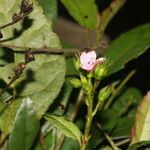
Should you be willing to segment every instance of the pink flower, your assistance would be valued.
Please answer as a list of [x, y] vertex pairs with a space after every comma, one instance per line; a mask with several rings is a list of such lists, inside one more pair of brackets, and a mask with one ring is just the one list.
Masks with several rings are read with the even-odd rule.
[[80, 57], [80, 64], [81, 68], [85, 70], [90, 72], [93, 71], [94, 67], [98, 64], [103, 63], [106, 59], [107, 58], [102, 58], [104, 57], [97, 59], [96, 58], [96, 52], [94, 51], [90, 51], [92, 52], [89, 52], [85, 53], [87, 52], [82, 52], [81, 56]]

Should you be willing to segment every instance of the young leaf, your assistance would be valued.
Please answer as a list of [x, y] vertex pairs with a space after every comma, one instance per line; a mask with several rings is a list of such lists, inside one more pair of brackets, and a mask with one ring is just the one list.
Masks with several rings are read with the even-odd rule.
[[150, 121], [150, 93], [148, 93], [144, 98], [141, 103], [138, 109], [138, 111], [136, 117], [135, 126], [134, 126], [132, 131], [134, 131], [130, 134], [132, 134], [131, 137], [131, 144], [132, 144], [143, 141], [149, 141], [150, 139], [150, 123], [149, 125]]
[[122, 35], [117, 39], [113, 42], [112, 43], [108, 49], [105, 54], [109, 61], [108, 62], [108, 73], [109, 75], [123, 68], [125, 64], [126, 63], [130, 60], [136, 57], [137, 57], [150, 47], [150, 24], [147, 24], [140, 26]]
[[82, 134], [78, 127], [72, 122], [60, 116], [52, 115], [47, 115], [46, 114], [45, 119], [48, 121], [62, 132], [65, 136], [74, 139], [72, 140], [76, 140], [80, 143], [78, 144], [81, 144], [81, 138]]
[[39, 128], [39, 122], [37, 117], [35, 113], [35, 111], [32, 106], [32, 102], [29, 98], [25, 98], [27, 99], [24, 99], [21, 105], [16, 114], [13, 127], [12, 130], [12, 132], [10, 136], [9, 143], [9, 150], [18, 150], [22, 149], [26, 150], [31, 148], [29, 147], [31, 147], [35, 137]]
[[85, 0], [87, 1], [83, 0], [61, 0], [61, 2], [62, 2], [69, 12], [79, 24], [85, 28], [91, 29], [95, 29], [96, 28], [97, 18], [98, 13], [96, 3], [95, 5], [95, 0]]

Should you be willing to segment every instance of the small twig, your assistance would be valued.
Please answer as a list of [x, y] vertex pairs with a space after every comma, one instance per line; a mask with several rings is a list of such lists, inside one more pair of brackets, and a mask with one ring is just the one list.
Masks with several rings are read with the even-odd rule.
[[17, 14], [18, 13], [14, 13], [12, 17], [12, 21], [4, 25], [0, 26], [0, 30], [12, 25], [17, 23], [18, 22], [22, 20], [33, 11], [33, 4], [29, 4], [27, 0], [22, 0], [20, 10], [21, 11]]
[[88, 48], [78, 49], [74, 48], [70, 49], [61, 49], [53, 47], [44, 47], [38, 48], [24, 47], [12, 45], [3, 43], [0, 43], [0, 47], [4, 47], [14, 49], [18, 49], [13, 52], [18, 53], [24, 54], [26, 49], [28, 49], [32, 50], [34, 54], [38, 53], [47, 54], [53, 54], [60, 55], [64, 54], [65, 56], [69, 56], [73, 54], [73, 55], [78, 52], [87, 51], [91, 51], [93, 50], [99, 52], [97, 53], [101, 53], [105, 48], [106, 50], [107, 44], [102, 41], [100, 44], [93, 48]]
[[[2, 133], [0, 137], [0, 146], [1, 146], [3, 145], [5, 141], [8, 137], [8, 133], [7, 135], [3, 133]], [[1, 148], [1, 147], [0, 147], [0, 148]]]
[[42, 150], [46, 150], [45, 147], [44, 138], [44, 136], [41, 130], [40, 135], [40, 137], [39, 142], [40, 140], [41, 148]]
[[25, 62], [22, 62], [17, 65], [13, 70], [14, 72], [14, 76], [7, 85], [7, 86], [0, 91], [0, 96], [15, 82], [23, 73], [24, 69], [25, 69], [27, 64], [30, 63], [30, 62], [35, 60], [34, 55], [31, 50], [26, 50], [25, 53]]
[[3, 88], [0, 92], [0, 97], [12, 84], [12, 83], [16, 81], [16, 77], [13, 77], [11, 81], [7, 84], [5, 88]]
[[116, 143], [116, 146], [120, 146], [129, 142], [130, 142], [130, 139], [128, 138], [126, 139], [125, 139]]
[[103, 102], [99, 100], [92, 114], [93, 116], [94, 117], [99, 110], [103, 104]]
[[106, 106], [105, 104], [104, 109], [108, 109], [110, 105], [111, 105], [113, 100], [118, 93], [130, 79], [135, 73], [137, 71], [133, 70], [126, 76], [126, 77], [119, 86], [116, 90], [114, 94], [112, 94], [112, 95], [107, 101]]
[[105, 137], [113, 149], [114, 150], [120, 150], [116, 145], [109, 135], [105, 132], [104, 131], [102, 128], [102, 126], [98, 123], [96, 123], [97, 127], [102, 131]]

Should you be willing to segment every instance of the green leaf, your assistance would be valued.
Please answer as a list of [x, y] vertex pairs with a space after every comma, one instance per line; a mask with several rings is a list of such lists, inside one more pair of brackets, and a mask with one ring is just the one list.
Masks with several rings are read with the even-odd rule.
[[39, 127], [39, 122], [37, 117], [33, 108], [31, 99], [27, 98], [25, 99], [24, 99], [21, 105], [16, 114], [13, 127], [12, 130], [9, 141], [9, 150], [18, 150], [22, 149], [27, 150], [31, 147], [35, 137], [38, 131]]
[[38, 0], [43, 9], [43, 11], [45, 15], [52, 23], [53, 25], [56, 21], [57, 17], [57, 0]]
[[65, 138], [64, 142], [62, 146], [61, 150], [68, 150], [66, 149], [71, 150], [79, 150], [80, 148], [78, 143], [76, 142], [78, 141], [75, 141], [69, 138]]
[[119, 118], [117, 122], [116, 126], [113, 131], [111, 135], [112, 135], [112, 137], [118, 138], [129, 137], [130, 136], [130, 132], [132, 127], [134, 123], [134, 118], [132, 117], [133, 118], [126, 117], [122, 117], [124, 118]]
[[[62, 85], [63, 85], [65, 73], [65, 65], [64, 67], [65, 62], [64, 57], [58, 56], [36, 56], [36, 60], [30, 63], [27, 67], [22, 76], [13, 84], [13, 88], [16, 88], [17, 94], [19, 96], [23, 97], [27, 96], [30, 97], [33, 102], [34, 107], [39, 117], [39, 119], [52, 103], [54, 100], [58, 95]], [[9, 64], [4, 67], [0, 69], [3, 73], [0, 78], [1, 78], [7, 83], [11, 82], [9, 81], [11, 80], [7, 77], [13, 77], [14, 72], [13, 71], [14, 64]]]
[[[35, 61], [28, 64], [23, 74], [12, 86], [14, 91], [17, 91], [14, 97], [17, 96], [20, 101], [27, 96], [33, 101], [34, 110], [35, 109], [39, 118], [40, 118], [52, 103], [57, 96], [62, 86], [64, 81], [65, 71], [65, 61], [63, 56], [46, 55], [38, 54], [35, 57]], [[33, 7], [34, 7], [33, 11], [25, 20], [4, 29], [2, 29], [3, 37], [1, 44], [5, 45], [6, 44], [13, 47], [29, 47], [33, 48], [52, 47], [60, 47], [60, 42], [57, 36], [52, 32], [51, 27], [51, 22], [47, 20], [43, 14], [43, 10], [39, 5], [37, 1], [31, 0], [31, 4], [33, 1]], [[9, 0], [0, 1], [0, 25], [5, 24], [11, 21], [12, 14], [20, 11], [19, 6], [22, 0], [11, 0], [11, 5]], [[15, 63], [9, 64], [4, 67], [0, 67], [0, 72], [4, 72], [0, 74], [0, 79], [4, 80], [7, 83], [9, 83], [14, 74], [13, 68], [18, 65], [18, 63], [24, 61], [24, 55], [20, 54], [15, 54]], [[10, 106], [14, 106], [10, 113], [10, 109], [8, 106], [2, 114], [0, 118], [2, 122], [2, 128], [3, 132], [5, 129], [5, 124], [9, 125], [9, 130], [7, 130], [7, 134], [10, 131], [14, 117], [19, 105], [14, 104], [18, 101], [15, 97]], [[14, 35], [14, 31], [18, 31], [16, 32], [19, 33], [19, 36]], [[23, 48], [19, 50], [25, 50]], [[17, 48], [14, 50], [18, 50]]]
[[146, 24], [141, 26], [140, 26], [128, 32], [123, 34], [117, 39], [113, 42], [107, 50], [105, 54], [108, 60], [108, 75], [109, 75], [116, 72], [117, 71], [123, 68], [125, 64], [126, 63], [130, 60], [137, 57], [145, 51], [150, 47], [150, 24]]
[[130, 146], [127, 150], [150, 150], [150, 141], [142, 141], [144, 142], [139, 142], [134, 144]]
[[72, 140], [76, 140], [80, 143], [78, 144], [81, 144], [81, 138], [82, 134], [78, 127], [72, 122], [60, 116], [52, 115], [46, 115], [45, 118], [46, 120], [50, 122], [50, 123], [61, 131], [65, 136], [74, 139]]
[[12, 103], [8, 105], [7, 103], [3, 103], [1, 100], [1, 97], [0, 99], [0, 130], [4, 132], [4, 134], [6, 134], [10, 133], [11, 129], [13, 125], [13, 121], [15, 117], [17, 111], [20, 106], [22, 99], [17, 99], [13, 100], [13, 102]]
[[86, 3], [85, 0], [61, 0], [61, 1], [67, 9], [72, 17], [82, 26], [85, 28], [91, 29], [95, 29], [97, 24], [97, 18], [98, 12], [96, 4], [95, 5], [95, 0], [86, 0]]
[[[113, 104], [112, 109], [114, 109], [118, 117], [124, 114], [124, 113], [128, 113], [132, 110], [136, 108], [134, 107], [138, 107], [137, 106], [142, 97], [141, 98], [141, 94], [138, 89], [129, 87], [127, 87], [118, 95], [120, 96], [117, 96], [114, 103]], [[132, 109], [128, 109], [131, 107], [132, 105]], [[133, 118], [135, 115], [133, 117], [133, 113], [132, 116]]]
[[135, 126], [133, 128], [132, 136], [131, 140], [131, 144], [132, 144], [142, 141], [149, 141], [150, 139], [150, 133], [149, 135], [150, 128], [150, 124], [149, 126], [150, 120], [150, 108], [149, 110], [150, 106], [150, 93], [148, 93], [144, 98], [141, 103], [138, 109], [138, 111], [136, 117]]
[[[0, 44], [6, 45], [5, 44], [9, 45], [24, 47], [38, 48], [47, 47], [60, 47], [60, 42], [58, 38], [52, 31], [51, 26], [51, 22], [43, 15], [43, 11], [38, 2], [34, 0], [30, 0], [31, 4], [33, 1], [33, 10], [29, 16], [25, 19], [22, 21], [18, 22], [18, 23], [3, 29], [2, 30], [3, 38], [0, 40], [4, 41]], [[11, 0], [11, 5], [10, 2], [8, 0], [2, 1], [4, 0], [0, 1], [0, 25], [9, 23], [11, 21], [12, 15], [13, 13], [17, 13], [21, 10], [19, 10], [19, 5], [21, 4], [21, 0]], [[9, 8], [7, 7], [8, 5], [9, 7]]]

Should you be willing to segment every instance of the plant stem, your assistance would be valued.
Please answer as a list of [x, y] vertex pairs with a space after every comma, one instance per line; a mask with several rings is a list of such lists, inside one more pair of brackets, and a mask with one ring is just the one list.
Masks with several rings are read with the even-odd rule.
[[[73, 112], [71, 114], [68, 118], [70, 121], [74, 121], [75, 118], [79, 110], [83, 97], [84, 94], [82, 90], [81, 89], [77, 98], [77, 100], [73, 109]], [[58, 145], [56, 146], [55, 150], [60, 150], [64, 142], [65, 137], [66, 136], [62, 135]]]
[[86, 99], [88, 103], [87, 106], [87, 114], [86, 123], [83, 139], [83, 144], [81, 146], [81, 150], [85, 150], [87, 146], [88, 142], [90, 138], [90, 134], [91, 126], [93, 118], [93, 114], [92, 116], [93, 110], [93, 96], [87, 96]]
[[92, 114], [93, 118], [94, 117], [96, 113], [97, 113], [101, 106], [102, 106], [103, 102], [99, 100]]
[[135, 74], [136, 70], [132, 70], [126, 77], [119, 86], [114, 93], [115, 94], [111, 94], [113, 95], [108, 99], [108, 101], [105, 106], [104, 109], [108, 109], [111, 104], [112, 104], [113, 100], [118, 93], [130, 79], [134, 74]]
[[129, 142], [130, 142], [130, 139], [128, 138], [126, 139], [125, 139], [116, 143], [116, 146], [120, 146]]
[[98, 128], [102, 131], [103, 131], [103, 133], [105, 137], [110, 144], [113, 150], [120, 150], [116, 145], [109, 135], [105, 132], [103, 130], [100, 124], [98, 122], [97, 124]]

